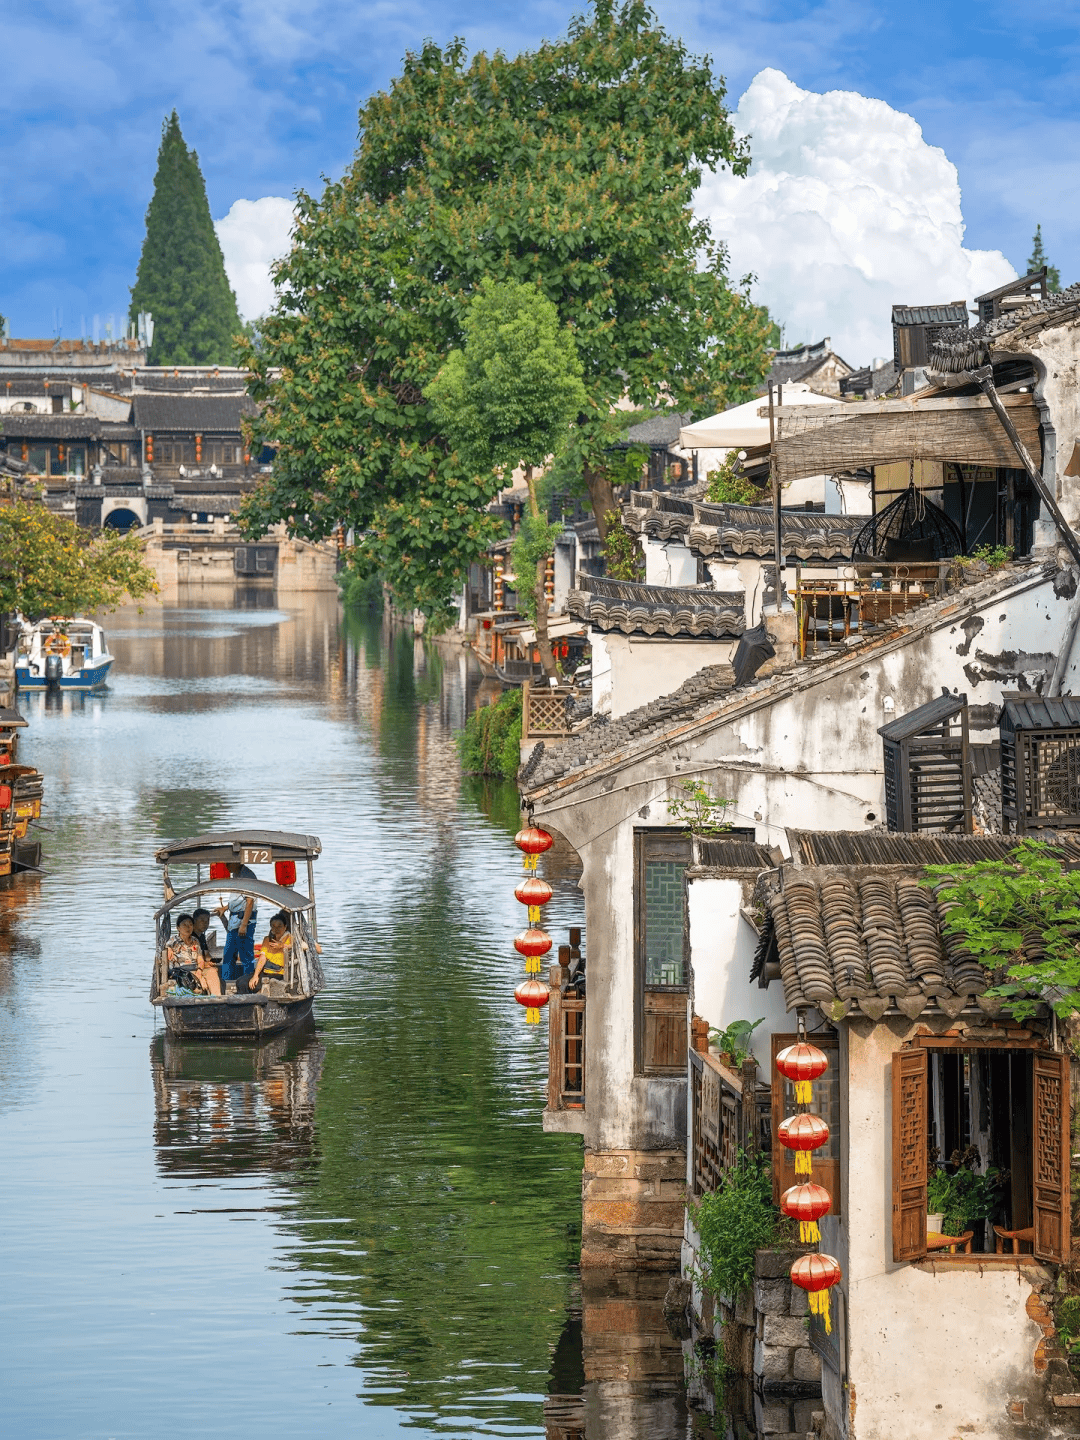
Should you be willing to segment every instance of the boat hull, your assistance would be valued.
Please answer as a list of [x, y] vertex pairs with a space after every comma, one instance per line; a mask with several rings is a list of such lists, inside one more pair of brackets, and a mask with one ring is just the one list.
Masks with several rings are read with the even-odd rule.
[[25, 691], [30, 690], [44, 690], [50, 688], [65, 690], [89, 691], [103, 685], [106, 681], [114, 660], [110, 659], [84, 667], [79, 671], [63, 675], [51, 686], [44, 677], [32, 674], [29, 667], [21, 664], [16, 666], [16, 680], [18, 689]]
[[255, 994], [219, 997], [166, 997], [161, 1003], [167, 1031], [172, 1037], [197, 1040], [260, 1038], [282, 1032], [300, 1023], [311, 1015], [313, 1000], [311, 996], [288, 1000]]

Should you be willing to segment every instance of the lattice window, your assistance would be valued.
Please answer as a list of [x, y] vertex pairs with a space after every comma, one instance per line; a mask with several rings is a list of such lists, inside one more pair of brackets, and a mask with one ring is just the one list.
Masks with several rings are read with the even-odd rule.
[[639, 831], [635, 833], [635, 1054], [638, 1073], [672, 1075], [687, 1073], [687, 980], [685, 871], [692, 858], [690, 838], [684, 833], [668, 831]]

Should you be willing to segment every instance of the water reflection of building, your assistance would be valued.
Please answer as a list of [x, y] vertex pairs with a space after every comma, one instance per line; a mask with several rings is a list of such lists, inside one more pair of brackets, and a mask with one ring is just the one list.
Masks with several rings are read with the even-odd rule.
[[155, 1145], [159, 1169], [166, 1174], [195, 1177], [269, 1173], [275, 1176], [306, 1167], [314, 1160], [316, 1094], [326, 1048], [311, 1026], [276, 1038], [260, 1046], [191, 1045], [158, 1035], [151, 1045], [151, 1067], [155, 1098]]
[[[685, 1440], [690, 1415], [686, 1403], [683, 1346], [667, 1327], [663, 1307], [668, 1275], [585, 1271], [582, 1280], [580, 1323], [582, 1383], [579, 1395], [570, 1393], [571, 1370], [562, 1343], [556, 1349], [551, 1368], [552, 1393], [544, 1399], [545, 1440]], [[565, 1339], [576, 1318], [571, 1314]]]

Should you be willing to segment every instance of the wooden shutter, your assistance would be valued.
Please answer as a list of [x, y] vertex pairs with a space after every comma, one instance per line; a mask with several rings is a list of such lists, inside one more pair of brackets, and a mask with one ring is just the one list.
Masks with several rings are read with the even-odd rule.
[[[829, 1191], [832, 1203], [829, 1214], [839, 1219], [841, 1215], [839, 1110], [839, 1043], [837, 1037], [814, 1034], [809, 1039], [827, 1054], [830, 1069], [814, 1084], [812, 1110], [823, 1117], [830, 1126], [831, 1134], [830, 1143], [812, 1155], [812, 1180]], [[779, 1125], [786, 1116], [796, 1112], [793, 1088], [776, 1069], [776, 1056], [783, 1049], [799, 1040], [798, 1034], [775, 1034], [771, 1037], [772, 1161], [774, 1201], [778, 1203], [782, 1192], [805, 1178], [796, 1175], [794, 1153], [782, 1146], [776, 1138]]]
[[1034, 1074], [1033, 1174], [1034, 1178], [1034, 1254], [1039, 1258], [1060, 1263], [1068, 1261], [1070, 1248], [1070, 1140], [1069, 1117], [1070, 1092], [1067, 1055], [1035, 1051], [1033, 1056]]
[[927, 1254], [926, 1237], [928, 1143], [928, 1053], [922, 1047], [895, 1052], [892, 1064], [892, 1103], [893, 1107], [892, 1184], [893, 1258], [899, 1262], [918, 1258]]
[[688, 1040], [687, 1019], [688, 994], [685, 989], [669, 991], [646, 989], [643, 996], [643, 1057], [645, 1074], [685, 1075], [687, 1067]]

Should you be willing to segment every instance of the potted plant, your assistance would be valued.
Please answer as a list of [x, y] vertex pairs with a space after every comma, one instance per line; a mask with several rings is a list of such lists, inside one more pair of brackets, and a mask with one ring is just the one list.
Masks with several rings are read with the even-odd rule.
[[[930, 1172], [927, 1189], [927, 1232], [958, 1237], [981, 1223], [993, 1221], [1001, 1211], [1003, 1200], [1002, 1190], [1009, 1173], [989, 1165], [984, 1173], [978, 1172], [980, 1157], [976, 1147], [970, 1146], [963, 1152], [954, 1151], [947, 1166], [940, 1164]], [[931, 1151], [931, 1163], [937, 1159], [935, 1152]]]
[[753, 1022], [738, 1020], [732, 1023], [722, 1030], [713, 1030], [709, 1035], [710, 1044], [716, 1047], [721, 1062], [737, 1070], [750, 1055], [750, 1038], [757, 1027], [765, 1021], [763, 1017]]

